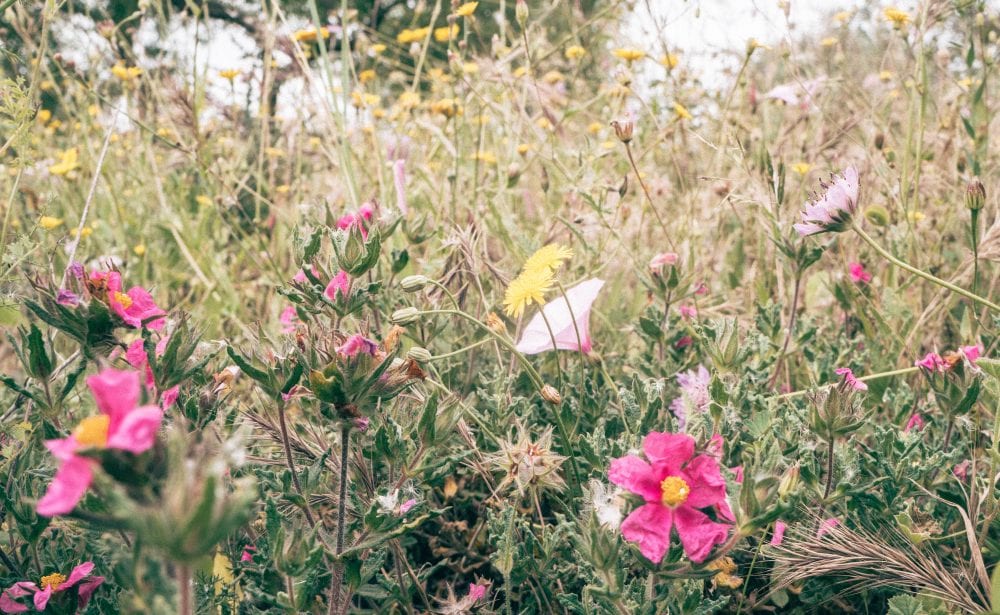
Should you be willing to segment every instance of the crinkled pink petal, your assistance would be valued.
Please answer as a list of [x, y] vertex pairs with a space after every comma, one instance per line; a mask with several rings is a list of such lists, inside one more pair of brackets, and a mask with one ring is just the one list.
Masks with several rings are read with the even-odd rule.
[[406, 501], [400, 505], [399, 512], [400, 515], [404, 515], [410, 510], [418, 503], [416, 499], [411, 498]]
[[650, 432], [643, 440], [643, 450], [647, 458], [661, 475], [672, 474], [676, 475], [683, 464], [691, 458], [695, 449], [695, 440], [690, 435], [659, 432]]
[[702, 508], [715, 505], [726, 499], [726, 483], [722, 476], [718, 462], [712, 457], [708, 455], [700, 455], [692, 460], [679, 474], [689, 486], [690, 492], [684, 504], [697, 508]]
[[33, 599], [33, 603], [37, 611], [44, 611], [54, 591], [50, 585], [49, 585], [34, 594]]
[[730, 529], [729, 525], [714, 522], [705, 514], [689, 505], [684, 504], [674, 510], [674, 523], [676, 527], [686, 554], [693, 562], [698, 563], [703, 562], [715, 545], [725, 541]]
[[838, 518], [829, 518], [821, 522], [816, 534], [817, 538], [821, 537], [828, 533], [831, 529], [841, 524]]
[[143, 406], [132, 410], [114, 429], [109, 429], [107, 447], [126, 451], [136, 454], [141, 454], [153, 446], [157, 432], [162, 422], [163, 410], [155, 406]]
[[774, 546], [778, 546], [782, 544], [784, 535], [787, 528], [786, 523], [778, 519], [775, 523], [773, 534], [771, 539], [770, 544]]
[[977, 345], [972, 345], [968, 346], [964, 346], [960, 347], [960, 351], [966, 358], [971, 363], [975, 364], [976, 360], [980, 357], [981, 351], [980, 347]]
[[468, 595], [470, 600], [474, 602], [481, 600], [486, 597], [487, 587], [482, 584], [473, 583], [469, 583], [469, 591]]
[[730, 523], [735, 523], [736, 519], [729, 502], [727, 498], [725, 498], [718, 503], [715, 508], [719, 518]]
[[81, 581], [91, 573], [95, 566], [93, 562], [88, 561], [75, 566], [66, 580], [66, 581], [59, 585], [58, 590], [61, 591], [72, 587]]
[[162, 393], [160, 397], [160, 408], [166, 410], [176, 402], [179, 394], [179, 385], [175, 385]]
[[518, 351], [527, 354], [536, 354], [554, 349], [580, 351], [588, 354], [592, 348], [591, 338], [589, 330], [589, 317], [592, 305], [604, 284], [603, 280], [592, 278], [566, 290], [565, 296], [560, 296], [549, 302], [528, 323], [516, 347]]
[[105, 579], [103, 576], [94, 576], [87, 579], [81, 583], [78, 589], [78, 605], [80, 609], [83, 609], [88, 603], [92, 595], [97, 588], [104, 583]]
[[37, 505], [37, 513], [42, 516], [50, 517], [70, 513], [85, 494], [93, 479], [92, 461], [82, 457], [75, 457], [62, 463], [49, 486], [46, 493]]
[[608, 473], [609, 480], [613, 483], [643, 497], [648, 502], [660, 502], [662, 495], [660, 484], [663, 478], [654, 472], [653, 468], [645, 460], [633, 455], [623, 457], [612, 460]]
[[30, 595], [38, 591], [36, 584], [32, 582], [21, 581], [16, 583], [4, 591], [0, 595], [0, 612], [7, 613], [20, 613], [29, 611], [27, 606], [17, 601], [17, 599]]
[[624, 538], [629, 541], [637, 544], [642, 555], [655, 564], [660, 563], [669, 548], [674, 514], [671, 509], [661, 504], [645, 504], [632, 512], [621, 524], [621, 531]]
[[[126, 308], [111, 295], [110, 302], [113, 309], [124, 320], [133, 327], [140, 328], [145, 320], [166, 314], [156, 304], [149, 292], [143, 288], [137, 286], [132, 288], [126, 293], [133, 302]], [[165, 319], [161, 318], [150, 321], [145, 325], [148, 329], [157, 330], [165, 326]]]
[[87, 378], [87, 383], [101, 412], [110, 416], [112, 427], [134, 408], [138, 402], [141, 388], [138, 373], [134, 371], [127, 371], [108, 368], [97, 374]]
[[915, 362], [915, 366], [921, 367], [929, 371], [944, 371], [946, 368], [946, 363], [938, 353], [930, 352], [924, 358]]
[[71, 436], [66, 438], [49, 440], [45, 441], [45, 446], [53, 455], [59, 461], [64, 462], [74, 457], [77, 451], [80, 447], [74, 436]]
[[347, 273], [341, 270], [338, 274], [331, 279], [324, 292], [325, 296], [334, 302], [337, 298], [338, 294], [342, 297], [347, 297], [350, 287], [350, 279]]
[[360, 334], [355, 334], [350, 337], [340, 346], [335, 349], [337, 353], [345, 357], [353, 357], [361, 353], [365, 353], [371, 356], [375, 356], [379, 348], [376, 343]]

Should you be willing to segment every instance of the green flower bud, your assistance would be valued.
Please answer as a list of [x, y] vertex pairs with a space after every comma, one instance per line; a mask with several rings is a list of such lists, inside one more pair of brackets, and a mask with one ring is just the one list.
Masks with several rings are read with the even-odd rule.
[[404, 292], [418, 292], [432, 282], [427, 276], [421, 275], [411, 275], [401, 279], [400, 286]]
[[889, 223], [889, 215], [886, 209], [881, 206], [870, 206], [865, 211], [865, 217], [867, 221], [876, 226], [887, 226]]
[[977, 177], [968, 184], [965, 196], [965, 204], [968, 209], [972, 211], [977, 211], [983, 208], [986, 196], [984, 185]]
[[406, 325], [415, 322], [421, 317], [418, 309], [412, 306], [410, 307], [402, 308], [395, 311], [391, 315], [390, 320], [393, 324]]
[[425, 348], [417, 346], [410, 348], [406, 357], [418, 363], [425, 363], [431, 361], [432, 357], [431, 353]]

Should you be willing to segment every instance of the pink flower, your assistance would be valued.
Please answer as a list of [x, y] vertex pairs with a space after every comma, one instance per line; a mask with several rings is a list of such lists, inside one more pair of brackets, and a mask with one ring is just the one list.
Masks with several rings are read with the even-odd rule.
[[687, 304], [678, 306], [679, 313], [683, 319], [689, 319], [696, 318], [698, 313], [696, 307], [692, 305], [685, 305]]
[[365, 433], [368, 429], [370, 425], [370, 419], [367, 417], [356, 417], [353, 422], [355, 428], [361, 433]]
[[79, 304], [80, 300], [78, 294], [66, 289], [59, 289], [57, 293], [57, 304], [69, 307], [74, 307]]
[[404, 515], [410, 510], [417, 504], [417, 499], [410, 498], [402, 504], [400, 505], [399, 510], [399, 515]]
[[16, 583], [0, 594], [0, 612], [7, 613], [21, 613], [30, 610], [27, 605], [18, 600], [32, 595], [32, 605], [36, 611], [44, 611], [53, 595], [64, 592], [76, 587], [77, 598], [75, 612], [84, 609], [93, 593], [106, 580], [101, 576], [90, 576], [95, 564], [89, 561], [75, 566], [69, 576], [65, 577], [58, 573], [42, 576], [40, 589], [34, 582], [22, 581]]
[[703, 365], [699, 365], [697, 369], [677, 374], [676, 378], [681, 390], [681, 395], [672, 401], [670, 407], [678, 420], [678, 424], [683, 428], [686, 423], [687, 416], [691, 413], [702, 413], [707, 412], [711, 401], [709, 390], [709, 385], [711, 381], [711, 375]]
[[[113, 312], [129, 325], [136, 328], [142, 328], [142, 322], [154, 317], [165, 315], [164, 311], [157, 307], [150, 293], [142, 287], [135, 286], [123, 293], [120, 273], [116, 271], [107, 272], [92, 272], [90, 277], [92, 283], [104, 284], [107, 295], [107, 301]], [[145, 326], [153, 331], [162, 328], [166, 322], [162, 317], [148, 322]]]
[[695, 440], [686, 434], [652, 432], [644, 438], [643, 449], [646, 459], [631, 455], [613, 460], [608, 473], [609, 481], [645, 498], [645, 504], [634, 510], [620, 526], [625, 539], [638, 544], [640, 552], [653, 563], [660, 563], [670, 547], [672, 531], [675, 527], [685, 553], [695, 563], [703, 562], [714, 546], [725, 541], [729, 531], [728, 525], [712, 521], [701, 509], [712, 508], [726, 502], [726, 488], [717, 461], [709, 455], [695, 455]]
[[698, 282], [694, 291], [695, 295], [703, 296], [708, 294], [708, 288], [704, 282]]
[[325, 296], [332, 301], [336, 301], [338, 293], [342, 297], [347, 297], [350, 290], [350, 279], [347, 273], [343, 271], [339, 271], [336, 276], [331, 279], [324, 292]]
[[[132, 342], [128, 347], [125, 354], [126, 361], [136, 370], [144, 370], [145, 376], [145, 384], [148, 389], [152, 389], [155, 383], [154, 376], [149, 365], [148, 356], [145, 350], [143, 337]], [[169, 341], [169, 336], [165, 336], [157, 342], [155, 349], [155, 353], [157, 357], [162, 356]]]
[[559, 296], [545, 305], [540, 312], [535, 315], [527, 325], [516, 347], [523, 354], [535, 354], [552, 350], [570, 350], [588, 353], [592, 350], [592, 342], [589, 329], [589, 318], [592, 305], [604, 284], [603, 280], [592, 278], [566, 290], [565, 296]]
[[664, 252], [656, 255], [650, 260], [648, 266], [651, 273], [656, 274], [660, 274], [664, 266], [672, 266], [676, 264], [678, 260], [678, 254], [671, 252]]
[[366, 353], [374, 357], [378, 350], [377, 344], [373, 341], [359, 334], [355, 334], [350, 337], [340, 346], [336, 348], [336, 352], [341, 355], [348, 358], [357, 356], [360, 353]]
[[974, 365], [979, 357], [980, 357], [981, 351], [980, 347], [977, 345], [973, 345], [969, 346], [962, 346], [959, 348], [959, 352], [964, 355], [967, 360]]
[[770, 544], [773, 546], [779, 546], [782, 544], [785, 532], [787, 528], [786, 523], [780, 520], [776, 520]]
[[251, 544], [245, 546], [241, 554], [240, 561], [243, 562], [253, 562], [253, 554], [256, 550], [256, 547]]
[[280, 313], [279, 320], [282, 325], [282, 333], [294, 333], [298, 325], [303, 323], [298, 317], [297, 311], [293, 305], [289, 305]]
[[914, 429], [920, 431], [924, 429], [925, 423], [923, 417], [918, 413], [913, 413], [910, 417], [904, 429], [904, 432], [907, 433]]
[[138, 455], [152, 448], [163, 417], [163, 409], [152, 405], [136, 407], [140, 394], [140, 373], [133, 371], [121, 371], [110, 368], [87, 378], [87, 383], [96, 401], [100, 414], [82, 420], [73, 434], [66, 438], [46, 441], [46, 446], [61, 464], [44, 496], [37, 504], [37, 514], [49, 517], [71, 512], [86, 492], [93, 479], [93, 471], [98, 462], [94, 459], [78, 455], [79, 451], [90, 449], [115, 449]]
[[693, 339], [689, 336], [685, 335], [680, 338], [674, 345], [676, 349], [681, 349], [691, 345], [693, 343]]
[[872, 279], [872, 274], [865, 270], [864, 265], [858, 262], [849, 263], [849, 274], [853, 282], [858, 283], [870, 283]]
[[802, 222], [792, 225], [802, 237], [827, 232], [841, 232], [847, 229], [857, 209], [859, 193], [859, 181], [858, 172], [855, 167], [851, 166], [845, 170], [843, 176], [833, 177], [833, 183], [829, 185], [821, 182], [822, 186], [826, 191], [822, 197], [806, 205], [801, 214]]
[[923, 368], [931, 372], [943, 372], [947, 370], [948, 365], [940, 355], [934, 352], [926, 354], [924, 358], [915, 362], [915, 366]]
[[361, 206], [357, 212], [351, 212], [343, 216], [338, 220], [337, 225], [338, 229], [349, 231], [352, 227], [358, 227], [361, 233], [363, 239], [367, 239], [368, 230], [365, 223], [371, 221], [374, 211], [373, 207], [370, 203], [366, 203]]
[[817, 531], [816, 537], [819, 538], [830, 532], [834, 527], [840, 525], [839, 519], [835, 518], [829, 518], [823, 521], [822, 521]]
[[468, 595], [473, 602], [479, 601], [485, 598], [487, 591], [487, 586], [482, 584], [474, 583], [470, 583]]
[[408, 213], [408, 205], [405, 192], [406, 188], [405, 163], [404, 159], [397, 159], [392, 163], [394, 184], [397, 197], [397, 207], [404, 216]]
[[968, 474], [969, 468], [971, 464], [970, 460], [966, 459], [960, 463], [955, 465], [952, 471], [955, 476], [960, 480], [964, 481], [968, 478]]
[[835, 370], [835, 374], [844, 376], [844, 383], [856, 390], [865, 391], [868, 389], [867, 385], [863, 382], [857, 379], [850, 368], [839, 368]]
[[806, 82], [781, 84], [764, 94], [764, 97], [781, 101], [790, 106], [807, 109], [812, 105], [814, 97], [822, 86], [826, 79], [826, 76], [807, 81]]

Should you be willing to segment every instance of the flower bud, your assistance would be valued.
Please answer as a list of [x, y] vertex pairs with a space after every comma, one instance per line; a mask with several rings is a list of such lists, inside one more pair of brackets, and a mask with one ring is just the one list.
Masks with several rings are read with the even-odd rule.
[[627, 144], [632, 140], [634, 131], [634, 122], [627, 120], [613, 120], [610, 124], [614, 130], [616, 137], [622, 142]]
[[427, 276], [417, 274], [419, 275], [411, 275], [406, 277], [401, 280], [400, 285], [404, 292], [417, 292], [421, 290], [426, 286], [432, 282]]
[[529, 15], [529, 8], [525, 0], [517, 0], [515, 8], [515, 16], [518, 23], [522, 29], [525, 28]]
[[986, 196], [985, 187], [979, 179], [975, 178], [968, 184], [965, 196], [965, 203], [967, 208], [972, 211], [977, 211], [983, 208]]
[[544, 385], [540, 392], [541, 397], [547, 402], [556, 405], [560, 404], [562, 401], [562, 397], [558, 390], [550, 385]]
[[486, 322], [487, 327], [492, 331], [499, 334], [505, 334], [507, 331], [505, 323], [494, 312], [487, 313]]
[[399, 309], [393, 312], [390, 319], [393, 324], [404, 325], [410, 324], [418, 320], [420, 316], [419, 310], [415, 307], [408, 307]]
[[778, 488], [778, 495], [783, 498], [794, 492], [799, 484], [799, 465], [795, 464], [787, 470], [780, 480]]
[[429, 362], [432, 358], [432, 354], [425, 348], [417, 346], [410, 348], [406, 357], [418, 363], [424, 363]]
[[880, 206], [871, 206], [866, 209], [864, 214], [867, 221], [872, 224], [878, 226], [887, 226], [889, 223], [889, 215], [886, 209]]

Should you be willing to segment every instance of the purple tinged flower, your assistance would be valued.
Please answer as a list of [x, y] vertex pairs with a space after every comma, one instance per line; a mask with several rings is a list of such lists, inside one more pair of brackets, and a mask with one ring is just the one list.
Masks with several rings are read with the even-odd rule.
[[378, 347], [375, 342], [359, 334], [355, 334], [350, 337], [340, 346], [335, 349], [337, 353], [347, 358], [352, 358], [356, 356], [360, 353], [365, 353], [375, 357], [378, 351]]
[[82, 281], [84, 277], [85, 273], [84, 265], [77, 261], [73, 261], [69, 267], [69, 271], [72, 276], [77, 280]]
[[787, 528], [787, 524], [780, 520], [776, 520], [770, 544], [773, 546], [781, 546]]
[[943, 372], [947, 370], [947, 364], [941, 356], [938, 353], [932, 352], [927, 354], [924, 358], [915, 362], [915, 366], [920, 367], [931, 372]]
[[59, 289], [57, 295], [57, 303], [64, 306], [70, 307], [74, 307], [78, 305], [80, 301], [79, 296], [75, 293], [66, 289]]
[[690, 370], [676, 375], [677, 382], [681, 390], [681, 395], [673, 400], [670, 407], [678, 420], [680, 427], [684, 427], [688, 415], [693, 412], [702, 413], [707, 412], [711, 400], [709, 392], [709, 386], [711, 379], [711, 375], [703, 365], [699, 365], [697, 370]]
[[913, 413], [910, 417], [904, 429], [904, 433], [907, 433], [913, 430], [922, 431], [925, 425], [923, 417], [918, 413]]
[[564, 296], [559, 296], [546, 304], [540, 312], [534, 316], [525, 328], [516, 347], [518, 351], [527, 354], [536, 354], [552, 350], [568, 350], [591, 353], [592, 345], [589, 324], [591, 308], [604, 284], [603, 280], [593, 278], [580, 283], [566, 291]]
[[844, 172], [842, 176], [834, 176], [831, 184], [820, 183], [826, 191], [820, 198], [806, 204], [801, 214], [802, 222], [792, 225], [802, 237], [827, 232], [842, 232], [847, 230], [858, 207], [859, 189], [859, 180], [857, 168], [850, 166]]

